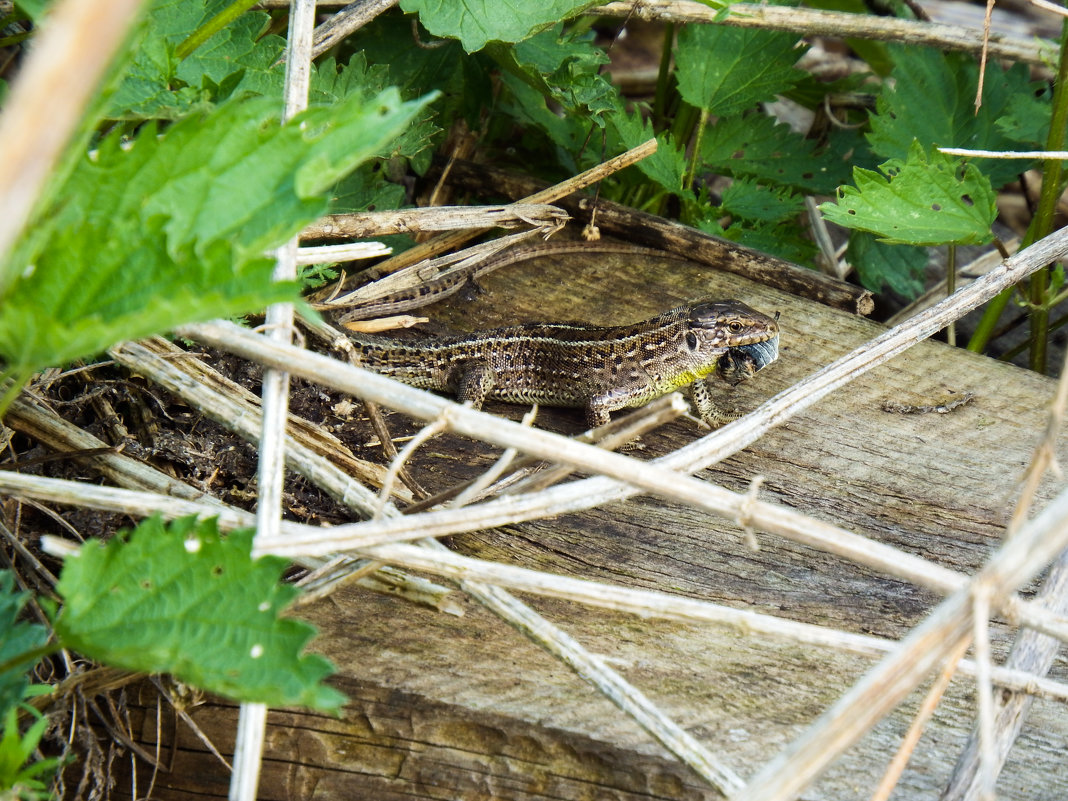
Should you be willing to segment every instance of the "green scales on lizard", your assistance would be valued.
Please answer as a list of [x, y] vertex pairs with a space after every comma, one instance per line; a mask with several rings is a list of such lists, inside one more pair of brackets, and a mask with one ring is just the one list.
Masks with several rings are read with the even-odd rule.
[[591, 427], [608, 423], [611, 411], [640, 406], [660, 396], [688, 386], [697, 411], [710, 425], [722, 422], [705, 379], [716, 373], [725, 382], [736, 385], [775, 360], [778, 355], [778, 326], [776, 320], [736, 300], [701, 300], [672, 309], [648, 320], [624, 326], [602, 327], [560, 323], [533, 323], [418, 342], [350, 334], [361, 365], [416, 387], [449, 392], [462, 402], [469, 401], [477, 408], [489, 397], [508, 402], [584, 408]]

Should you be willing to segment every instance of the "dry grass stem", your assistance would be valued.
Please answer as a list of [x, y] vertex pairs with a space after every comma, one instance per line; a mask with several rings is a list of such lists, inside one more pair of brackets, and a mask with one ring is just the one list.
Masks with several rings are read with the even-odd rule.
[[1068, 16], [1068, 10], [1064, 7], [1048, 1], [1049, 0], [1030, 0], [1031, 4], [1037, 7], [1061, 16]]
[[1000, 159], [1019, 159], [1032, 160], [1036, 159], [1049, 160], [1063, 160], [1068, 159], [1068, 151], [996, 151], [976, 149], [945, 147], [938, 148], [943, 154], [968, 157], [978, 157]]
[[[372, 283], [319, 304], [317, 308], [333, 308], [356, 305], [368, 305], [385, 296], [457, 273], [465, 273], [513, 246], [542, 233], [538, 228], [504, 236], [433, 259], [425, 260], [390, 274]], [[394, 303], [389, 306], [390, 313], [417, 308], [420, 304], [404, 305]], [[360, 310], [368, 315], [379, 311], [373, 307]], [[426, 305], [426, 299], [419, 298], [421, 305]], [[376, 271], [381, 271], [381, 266], [376, 266]], [[442, 297], [439, 293], [434, 299]]]
[[[51, 7], [47, 19], [5, 101], [0, 121], [0, 142], [4, 143], [4, 156], [0, 161], [0, 265], [29, 218], [45, 183], [78, 125], [93, 92], [141, 6], [140, 0], [117, 0], [103, 4], [89, 0], [62, 0]], [[9, 278], [0, 273], [0, 290], [7, 285]], [[8, 265], [8, 270], [23, 269], [17, 265]]]
[[384, 257], [392, 253], [392, 248], [388, 247], [376, 242], [362, 242], [345, 244], [302, 247], [298, 249], [296, 256], [297, 265], [327, 264], [337, 262]]
[[388, 10], [397, 4], [397, 0], [358, 0], [345, 6], [326, 22], [315, 28], [311, 58], [316, 58], [339, 43], [380, 14]]
[[[290, 377], [284, 365], [265, 370], [262, 382], [262, 414], [258, 453], [256, 525], [254, 538], [278, 536], [281, 522]], [[290, 13], [283, 99], [283, 122], [292, 118], [307, 108], [310, 83], [312, 34], [314, 28], [315, 0], [293, 0]], [[240, 704], [233, 764], [228, 801], [254, 801], [257, 795], [266, 727], [267, 707], [264, 703], [245, 703]], [[290, 345], [295, 331], [293, 303], [277, 303], [268, 307], [266, 313], [267, 336], [276, 343]], [[276, 281], [294, 281], [297, 277], [297, 253], [300, 240], [295, 236], [279, 250], [272, 278]]]
[[871, 796], [870, 801], [887, 801], [898, 782], [923, 732], [924, 728], [940, 702], [970, 643], [965, 639], [950, 657], [927, 693], [909, 729], [889, 765], [879, 785]]
[[394, 234], [478, 228], [500, 228], [509, 229], [525, 226], [558, 230], [571, 218], [560, 208], [545, 203], [516, 203], [496, 206], [449, 206], [425, 207], [397, 210], [328, 215], [307, 227], [300, 234], [301, 239], [314, 239], [369, 238]]
[[991, 609], [990, 598], [986, 586], [976, 581], [972, 588], [973, 611], [972, 615], [974, 655], [977, 666], [976, 687], [979, 752], [979, 801], [992, 801], [993, 784], [996, 773], [994, 751], [995, 744], [989, 630], [989, 620]]
[[[792, 7], [754, 4], [731, 4], [729, 16], [719, 21], [720, 9], [692, 0], [642, 0], [638, 3], [624, 0], [590, 8], [585, 13], [600, 16], [632, 17], [676, 23], [702, 23], [790, 31], [806, 36], [826, 36], [836, 38], [855, 38], [922, 45], [944, 50], [981, 53], [983, 49], [983, 30], [960, 26], [886, 17]], [[989, 57], [1043, 66], [1056, 61], [1056, 43], [1006, 34], [992, 33], [989, 39]]]
[[896, 650], [868, 672], [797, 739], [763, 767], [737, 799], [741, 801], [787, 801], [800, 795], [841, 755], [896, 706], [935, 668], [947, 659], [972, 633], [973, 587], [980, 586], [994, 599], [1006, 596], [1031, 579], [1068, 544], [1068, 491], [1063, 492], [996, 552], [972, 581], [942, 602], [922, 623], [913, 629]]
[[[1004, 763], [1025, 722], [1033, 700], [1027, 694], [1015, 692], [1010, 694], [998, 693], [994, 730], [996, 734], [995, 759], [998, 771]], [[1036, 632], [1027, 630], [1019, 633], [1004, 667], [1010, 670], [1020, 670], [1033, 675], [1044, 676], [1051, 668], [1060, 650], [1060, 642]], [[978, 796], [980, 780], [980, 754], [979, 731], [974, 730], [962, 751], [942, 797], [942, 801], [965, 801]], [[1054, 563], [1035, 601], [1062, 613], [1068, 610], [1068, 551], [1064, 551]], [[994, 666], [994, 682], [1000, 684], [996, 674], [1003, 668]]]
[[[639, 589], [574, 578], [464, 556], [448, 551], [433, 551], [411, 544], [392, 544], [365, 548], [366, 553], [374, 559], [456, 580], [468, 580], [632, 614], [691, 623], [724, 625], [745, 634], [784, 640], [868, 656], [881, 656], [897, 646], [893, 641], [828, 628], [657, 591]], [[147, 515], [146, 509], [156, 509], [167, 519], [193, 514], [218, 518], [220, 530], [251, 527], [254, 523], [253, 514], [232, 508], [222, 515], [216, 506], [183, 502], [175, 505], [172, 499], [138, 491], [96, 487], [77, 482], [0, 472], [0, 491], [18, 497], [33, 497], [54, 503], [65, 503], [140, 516]], [[992, 678], [1000, 686], [1036, 696], [1068, 701], [1068, 685], [1018, 670], [993, 667]], [[63, 558], [76, 550], [79, 544], [52, 537], [41, 540], [45, 551]], [[439, 607], [443, 597], [436, 585], [427, 584], [433, 599], [426, 605]], [[282, 533], [297, 533], [308, 527], [283, 520]], [[975, 664], [966, 660], [960, 664], [961, 673], [976, 675]], [[347, 569], [359, 569], [358, 560], [349, 559]], [[320, 585], [318, 578], [309, 584], [309, 592]], [[370, 578], [382, 578], [388, 568]]]
[[[165, 357], [176, 346], [154, 337], [140, 342], [123, 343], [112, 348], [111, 352], [117, 361], [136, 373], [144, 375], [202, 413], [248, 441], [254, 442], [259, 435], [262, 417], [258, 399], [205, 364], [198, 361], [175, 361]], [[287, 448], [303, 453], [323, 455], [344, 468], [356, 481], [346, 491], [349, 505], [355, 503], [363, 515], [372, 517], [377, 503], [375, 494], [358, 481], [380, 487], [385, 478], [385, 468], [355, 457], [342, 443], [330, 434], [300, 418], [289, 415], [289, 428], [293, 440]]]
[[391, 462], [380, 491], [374, 513], [375, 519], [381, 519], [384, 513], [395, 483], [407, 460], [426, 442], [448, 429], [448, 423], [445, 417], [448, 412], [443, 412], [442, 418], [432, 421], [417, 432]]
[[[520, 203], [550, 203], [593, 184], [655, 152], [658, 146], [655, 137], [605, 162], [544, 190], [521, 199]], [[382, 272], [391, 272], [453, 250], [467, 242], [485, 233], [489, 229], [472, 229], [440, 235], [433, 239], [415, 246], [375, 267]]]
[[[460, 585], [463, 590], [518, 629], [533, 641], [562, 661], [636, 721], [672, 753], [726, 796], [745, 785], [740, 777], [718, 760], [712, 752], [669, 718], [642, 693], [631, 685], [599, 657], [590, 653], [573, 638], [501, 589], [465, 579]], [[420, 546], [435, 555], [446, 549], [434, 540]]]

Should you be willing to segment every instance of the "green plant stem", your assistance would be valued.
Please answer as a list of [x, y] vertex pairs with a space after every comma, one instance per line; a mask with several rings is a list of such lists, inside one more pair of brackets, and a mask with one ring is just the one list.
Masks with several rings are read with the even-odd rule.
[[176, 47], [175, 56], [182, 61], [215, 34], [231, 23], [257, 3], [259, 0], [235, 0], [231, 4], [198, 28], [187, 38]]
[[[1046, 361], [1050, 300], [1047, 296], [1049, 291], [1049, 268], [1032, 274], [1028, 289], [1029, 299], [1032, 305], [1030, 367], [1039, 372], [1045, 372]], [[1042, 184], [1036, 213], [1021, 243], [1021, 250], [1052, 232], [1057, 202], [1062, 190], [1062, 162], [1048, 159], [1044, 164]], [[1063, 150], [1065, 141], [1065, 129], [1068, 122], [1068, 28], [1068, 19], [1062, 25], [1057, 75], [1054, 87], [1050, 128], [1047, 136], [1046, 149], [1050, 151]], [[977, 328], [966, 348], [977, 353], [984, 351], [1014, 289], [1010, 288], [1003, 291], [989, 303]]]
[[703, 137], [704, 132], [708, 124], [709, 114], [706, 109], [701, 109], [693, 143], [689, 164], [684, 181], [684, 186], [692, 190], [700, 162], [700, 154]]

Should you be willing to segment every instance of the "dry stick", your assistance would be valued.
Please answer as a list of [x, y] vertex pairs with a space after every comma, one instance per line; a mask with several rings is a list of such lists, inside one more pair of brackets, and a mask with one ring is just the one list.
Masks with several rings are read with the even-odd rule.
[[[658, 141], [651, 139], [640, 145], [560, 183], [521, 199], [520, 203], [552, 203], [642, 159], [656, 151]], [[392, 272], [449, 251], [484, 233], [490, 229], [472, 229], [442, 235], [418, 245], [376, 266], [381, 272]]]
[[945, 661], [972, 632], [973, 594], [975, 586], [992, 599], [1002, 598], [1030, 580], [1068, 544], [1068, 491], [1063, 491], [1013, 538], [1001, 547], [972, 581], [939, 604], [933, 612], [902, 641], [897, 649], [866, 674], [798, 738], [761, 769], [744, 790], [736, 796], [736, 801], [787, 801], [796, 798], [821, 776], [825, 769], [901, 702], [937, 665]]
[[[102, 4], [93, 0], [63, 0], [53, 6], [4, 104], [4, 112], [0, 118], [0, 142], [4, 143], [4, 156], [0, 161], [0, 265], [28, 219], [48, 176], [78, 124], [93, 91], [141, 5], [140, 0], [119, 0]], [[16, 271], [21, 271], [25, 265], [10, 265], [11, 276], [0, 275], [0, 295]]]
[[[143, 375], [212, 420], [250, 441], [257, 436], [261, 426], [260, 399], [240, 385], [231, 381], [198, 359], [173, 360], [167, 356], [185, 352], [161, 337], [152, 337], [141, 341], [121, 343], [112, 347], [108, 352], [117, 362], [135, 374]], [[380, 487], [386, 470], [379, 464], [359, 459], [341, 442], [325, 430], [294, 414], [289, 414], [288, 431], [295, 441], [293, 446], [307, 448], [332, 460], [361, 482]], [[374, 493], [365, 491], [363, 513], [370, 517], [374, 507]], [[117, 485], [131, 487], [140, 485], [112, 477], [102, 470]], [[20, 428], [23, 432], [49, 442], [39, 431]], [[15, 417], [16, 424], [22, 425], [20, 417]]]
[[[390, 544], [361, 549], [371, 558], [457, 580], [468, 580], [632, 614], [681, 622], [728, 626], [742, 633], [844, 651], [864, 656], [880, 656], [892, 650], [898, 643], [872, 636], [856, 634], [653, 590], [645, 590], [552, 574], [541, 571], [482, 560], [450, 552], [431, 552], [413, 544]], [[250, 527], [254, 522], [253, 514], [238, 509], [217, 507], [151, 493], [92, 485], [80, 482], [0, 471], [0, 494], [32, 498], [57, 504], [71, 504], [144, 517], [157, 512], [167, 519], [193, 515], [218, 518], [219, 529], [226, 531]], [[1015, 670], [994, 666], [992, 676], [999, 686], [1060, 701], [1068, 701], [1068, 685]], [[336, 490], [327, 468], [319, 473], [322, 486], [333, 494]], [[309, 527], [282, 520], [282, 532], [297, 534]], [[975, 676], [976, 665], [966, 660], [960, 664], [960, 672]], [[64, 555], [77, 549], [77, 544], [64, 545], [49, 551]], [[290, 465], [300, 472], [308, 469], [290, 457]], [[343, 485], [351, 480], [338, 471], [337, 479]]]
[[331, 240], [364, 238], [406, 233], [492, 227], [508, 229], [528, 226], [558, 228], [569, 220], [567, 213], [553, 205], [538, 203], [515, 203], [506, 205], [484, 206], [443, 206], [384, 211], [326, 215], [302, 230], [299, 237], [303, 240]]
[[[682, 761], [722, 793], [728, 796], [744, 785], [742, 779], [726, 766], [721, 764], [704, 745], [662, 713], [656, 705], [606, 664], [603, 659], [589, 652], [576, 640], [500, 588], [464, 580], [460, 585], [465, 591], [569, 666], [581, 677], [593, 685], [676, 755]], [[447, 550], [435, 540], [429, 540], [425, 544], [432, 553]]]
[[958, 648], [951, 656], [925, 697], [910, 727], [887, 769], [879, 785], [871, 796], [870, 801], [886, 801], [897, 784], [923, 732], [924, 727], [934, 712], [968, 648], [969, 640], [964, 640]]
[[[256, 531], [253, 538], [277, 536], [282, 513], [286, 436], [290, 383], [289, 372], [282, 366], [266, 369], [262, 382], [262, 416], [258, 455], [258, 495], [256, 511]], [[290, 14], [285, 71], [283, 124], [307, 108], [310, 82], [312, 33], [314, 28], [315, 0], [292, 0]], [[229, 801], [254, 801], [257, 793], [266, 728], [267, 704], [246, 702], [240, 704], [232, 775], [229, 790]], [[276, 303], [268, 307], [266, 312], [267, 336], [280, 344], [291, 344], [294, 332], [294, 304]], [[279, 249], [272, 279], [276, 281], [296, 280], [299, 239], [295, 236]]]
[[[1045, 434], [1036, 451], [1025, 477], [1023, 490], [1008, 529], [1010, 538], [1025, 521], [1039, 481], [1048, 469], [1055, 464], [1055, 448], [1068, 401], [1068, 355], [1066, 355], [1055, 399], [1052, 405]], [[985, 767], [996, 774], [1004, 764], [1030, 710], [1032, 700], [1024, 694], [998, 695], [992, 726], [995, 732], [995, 742], [990, 744], [985, 759]], [[943, 801], [963, 801], [974, 799], [983, 791], [982, 746], [978, 732], [973, 730], [959, 758], [942, 797]], [[1027, 629], [1019, 633], [1006, 663], [1007, 667], [1045, 675], [1051, 667], [1059, 649], [1060, 642]], [[1068, 551], [1061, 553], [1052, 566], [1036, 601], [1060, 613], [1068, 612]]]
[[397, 4], [397, 0], [356, 0], [343, 8], [327, 21], [315, 28], [311, 58], [314, 59], [381, 14]]
[[[983, 47], [983, 31], [962, 26], [793, 7], [747, 4], [731, 4], [727, 17], [719, 19], [722, 10], [689, 0], [642, 0], [636, 3], [629, 0], [590, 8], [586, 13], [601, 16], [632, 16], [647, 20], [659, 20], [676, 23], [713, 23], [732, 26], [791, 31], [807, 36], [826, 36], [836, 38], [856, 38], [883, 41], [897, 41], [915, 45], [924, 45], [946, 50], [980, 53]], [[989, 42], [989, 54], [991, 58], [1019, 61], [1041, 66], [1056, 60], [1057, 44], [1050, 41], [992, 33]]]

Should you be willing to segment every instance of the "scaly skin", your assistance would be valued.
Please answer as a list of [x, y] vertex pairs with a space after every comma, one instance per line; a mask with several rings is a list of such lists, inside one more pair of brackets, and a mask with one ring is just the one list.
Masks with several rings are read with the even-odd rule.
[[737, 384], [777, 358], [778, 328], [776, 320], [734, 300], [700, 300], [671, 310], [643, 322], [623, 326], [599, 327], [571, 324], [529, 324], [419, 342], [351, 335], [360, 365], [417, 387], [445, 391], [478, 408], [489, 397], [509, 402], [584, 408], [591, 427], [608, 423], [611, 411], [642, 405], [664, 394], [691, 386], [691, 396], [703, 420], [713, 425], [723, 420], [716, 411], [705, 380], [718, 370], [722, 379]]

